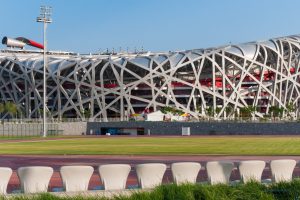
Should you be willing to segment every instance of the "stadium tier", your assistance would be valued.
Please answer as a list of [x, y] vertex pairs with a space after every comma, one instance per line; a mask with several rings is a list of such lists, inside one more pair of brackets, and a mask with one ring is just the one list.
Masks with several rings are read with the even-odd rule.
[[[139, 113], [155, 111], [167, 106], [175, 108], [196, 118], [204, 118], [212, 114], [214, 118], [229, 118], [239, 112], [243, 108], [255, 107], [254, 116], [261, 117], [270, 114], [272, 107], [282, 108], [285, 116], [292, 105], [296, 116], [298, 112], [299, 98], [300, 35], [294, 35], [265, 41], [253, 42], [236, 45], [230, 45], [214, 48], [162, 53], [122, 53], [107, 55], [84, 55], [56, 52], [48, 52], [47, 86], [47, 105], [49, 113], [52, 117], [84, 118], [88, 117], [94, 119], [120, 118], [120, 120], [126, 120], [131, 116]], [[0, 102], [13, 101], [26, 118], [37, 118], [41, 117], [43, 89], [43, 56], [42, 51], [38, 52], [22, 50], [1, 50], [0, 55]]]

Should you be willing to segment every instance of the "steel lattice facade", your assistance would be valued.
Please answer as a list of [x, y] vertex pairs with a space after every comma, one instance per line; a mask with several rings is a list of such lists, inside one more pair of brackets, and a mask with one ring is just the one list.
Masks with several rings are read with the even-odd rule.
[[[269, 112], [270, 106], [277, 106], [286, 109], [287, 104], [292, 104], [298, 109], [300, 88], [299, 81], [300, 35], [296, 35], [258, 42], [254, 42], [237, 45], [231, 45], [218, 48], [201, 49], [178, 52], [133, 54], [97, 55], [67, 55], [59, 53], [52, 53], [48, 55], [47, 92], [49, 113], [54, 117], [75, 117], [84, 118], [87, 111], [92, 119], [100, 118], [104, 119], [116, 117], [126, 120], [129, 115], [147, 110], [154, 111], [166, 106], [172, 106], [197, 118], [207, 116], [207, 107], [219, 111], [214, 114], [216, 118], [226, 118], [229, 114], [226, 108], [230, 107], [235, 110], [250, 105], [258, 108], [255, 115], [261, 117]], [[43, 58], [41, 52], [3, 50], [0, 54], [0, 101], [12, 101], [16, 103], [27, 118], [39, 118], [42, 106], [42, 84]]]

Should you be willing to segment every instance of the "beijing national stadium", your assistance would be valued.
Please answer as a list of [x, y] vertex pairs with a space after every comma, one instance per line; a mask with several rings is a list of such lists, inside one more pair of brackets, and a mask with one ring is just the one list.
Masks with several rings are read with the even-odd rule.
[[[254, 117], [263, 117], [270, 114], [270, 108], [276, 106], [284, 110], [283, 114], [287, 116], [288, 105], [292, 105], [296, 108], [293, 115], [298, 116], [300, 90], [299, 77], [300, 57], [300, 35], [289, 36], [262, 41], [252, 42], [235, 45], [230, 44], [222, 47], [158, 53], [149, 52], [135, 53], [119, 53], [82, 55], [74, 53], [51, 51], [47, 52], [48, 67], [47, 72], [47, 110], [53, 118], [85, 118], [85, 111], [89, 110], [89, 116], [92, 120], [117, 118], [121, 120], [128, 120], [130, 116], [147, 111], [149, 113], [157, 111], [165, 107], [172, 107], [181, 111], [196, 119], [209, 117], [208, 109], [214, 110], [214, 119], [230, 118], [233, 114], [230, 110], [240, 111], [240, 109], [251, 106], [256, 108]], [[8, 48], [0, 51], [0, 102], [14, 102], [23, 113], [25, 118], [40, 118], [43, 105], [43, 51]], [[18, 46], [18, 41], [23, 44], [33, 42], [24, 38], [15, 41]], [[9, 42], [6, 37], [2, 42]]]

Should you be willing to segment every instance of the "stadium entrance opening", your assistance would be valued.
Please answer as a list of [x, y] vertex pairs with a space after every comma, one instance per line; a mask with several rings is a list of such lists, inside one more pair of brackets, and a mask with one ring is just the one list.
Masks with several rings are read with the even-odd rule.
[[131, 136], [143, 135], [145, 134], [144, 129], [145, 128], [128, 128], [112, 127], [104, 127], [106, 128], [101, 128], [100, 135], [133, 135]]

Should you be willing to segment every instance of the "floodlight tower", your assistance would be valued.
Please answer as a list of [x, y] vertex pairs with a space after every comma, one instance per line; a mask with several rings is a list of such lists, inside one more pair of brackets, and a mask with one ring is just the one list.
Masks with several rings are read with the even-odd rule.
[[46, 94], [47, 90], [46, 89], [46, 78], [47, 60], [46, 54], [47, 50], [47, 45], [46, 34], [47, 24], [52, 22], [51, 16], [52, 12], [52, 7], [48, 6], [41, 6], [40, 9], [40, 14], [39, 18], [38, 16], [36, 21], [38, 22], [42, 22], [43, 24], [43, 46], [44, 44], [43, 57], [44, 62], [43, 71], [43, 137], [46, 137], [47, 135], [46, 116], [46, 109], [47, 105]]

